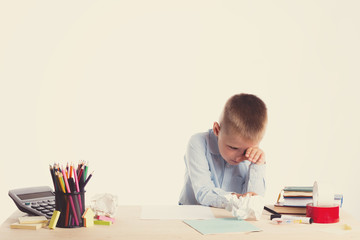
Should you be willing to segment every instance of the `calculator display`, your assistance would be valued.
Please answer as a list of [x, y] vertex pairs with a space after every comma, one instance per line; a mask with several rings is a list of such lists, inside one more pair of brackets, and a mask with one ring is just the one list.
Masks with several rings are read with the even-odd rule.
[[36, 198], [51, 197], [55, 195], [50, 191], [45, 191], [47, 192], [37, 192], [33, 193], [21, 194], [17, 195], [21, 200], [36, 199]]

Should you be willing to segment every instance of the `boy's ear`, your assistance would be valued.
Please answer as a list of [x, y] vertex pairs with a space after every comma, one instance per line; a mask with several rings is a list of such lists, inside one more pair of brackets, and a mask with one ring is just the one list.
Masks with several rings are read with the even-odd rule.
[[218, 136], [220, 131], [220, 126], [218, 122], [214, 122], [213, 127], [213, 131], [216, 136]]

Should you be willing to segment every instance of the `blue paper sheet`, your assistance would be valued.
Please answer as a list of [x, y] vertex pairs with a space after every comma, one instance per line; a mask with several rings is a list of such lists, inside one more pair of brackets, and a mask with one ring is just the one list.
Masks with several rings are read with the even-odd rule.
[[203, 234], [207, 234], [230, 233], [249, 232], [256, 231], [260, 231], [262, 230], [252, 224], [244, 220], [239, 220], [236, 218], [215, 218], [217, 219], [199, 220], [184, 220], [184, 222], [199, 232]]

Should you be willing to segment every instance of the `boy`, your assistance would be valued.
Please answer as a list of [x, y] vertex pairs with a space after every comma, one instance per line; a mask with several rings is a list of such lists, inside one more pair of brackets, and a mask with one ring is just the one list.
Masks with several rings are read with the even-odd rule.
[[266, 106], [263, 101], [254, 95], [248, 94], [239, 94], [233, 96], [227, 101], [219, 121], [214, 123], [213, 126], [208, 132], [195, 134], [190, 139], [184, 159], [186, 164], [185, 183], [179, 199], [179, 204], [184, 205], [196, 205], [198, 204], [222, 208], [226, 207], [227, 200], [224, 195], [235, 194], [239, 197], [249, 193], [252, 195], [264, 195], [265, 191], [265, 182], [264, 178], [265, 170], [265, 159], [264, 152], [259, 148], [259, 144], [264, 134], [267, 122], [267, 111]]

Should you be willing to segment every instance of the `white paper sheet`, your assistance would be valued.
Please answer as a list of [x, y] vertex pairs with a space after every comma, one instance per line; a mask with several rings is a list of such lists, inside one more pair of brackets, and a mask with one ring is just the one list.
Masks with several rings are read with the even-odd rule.
[[141, 219], [179, 219], [183, 220], [190, 219], [211, 219], [215, 218], [210, 208], [211, 207], [207, 207], [198, 205], [148, 205], [142, 206]]

